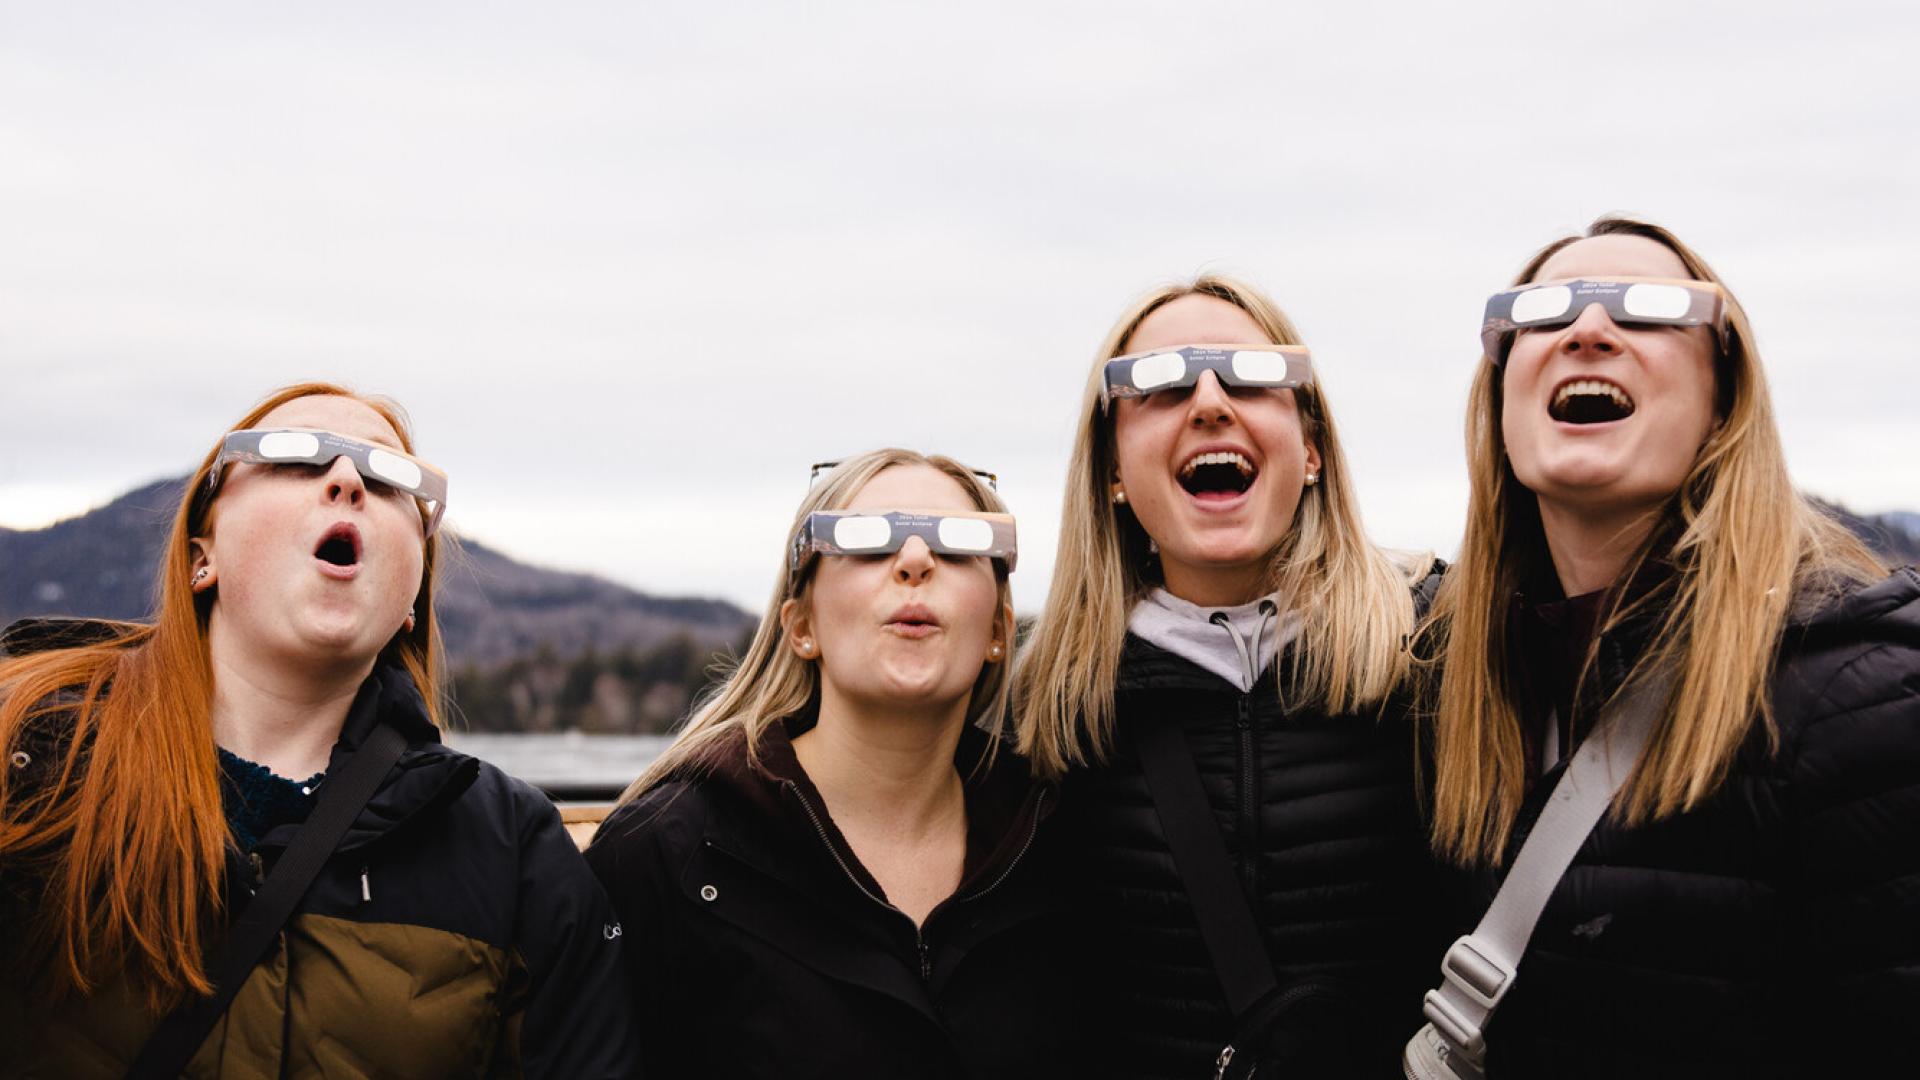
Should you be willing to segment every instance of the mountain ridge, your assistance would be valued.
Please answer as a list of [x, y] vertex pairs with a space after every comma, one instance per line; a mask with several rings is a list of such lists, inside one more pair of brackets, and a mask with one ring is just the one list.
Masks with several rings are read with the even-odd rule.
[[[453, 666], [490, 665], [543, 649], [564, 656], [593, 650], [650, 649], [681, 636], [713, 650], [734, 644], [755, 618], [727, 601], [712, 598], [655, 596], [591, 574], [554, 570], [521, 562], [475, 540], [463, 539], [445, 546], [435, 602], [449, 658]], [[145, 484], [90, 512], [35, 530], [0, 529], [0, 625], [30, 616], [76, 616], [134, 620], [150, 618], [154, 572], [186, 480], [178, 478]]]

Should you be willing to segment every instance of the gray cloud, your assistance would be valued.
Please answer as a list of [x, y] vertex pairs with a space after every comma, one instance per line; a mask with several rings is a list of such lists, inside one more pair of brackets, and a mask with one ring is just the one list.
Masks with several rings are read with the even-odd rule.
[[1070, 430], [1091, 350], [1129, 297], [1155, 282], [1216, 265], [1261, 281], [1299, 321], [1320, 360], [1376, 533], [1389, 544], [1451, 549], [1465, 500], [1458, 436], [1479, 305], [1538, 245], [1608, 210], [1639, 212], [1671, 225], [1712, 258], [1756, 317], [1797, 479], [1863, 509], [1920, 506], [1904, 292], [1919, 245], [1920, 152], [1906, 131], [1920, 97], [1909, 63], [1920, 18], [1905, 4], [1583, 7], [1506, 4], [1412, 11], [1386, 6], [971, 5], [963, 15], [884, 5], [569, 5], [507, 13], [465, 5], [335, 5], [289, 12], [242, 5], [93, 8], [0, 4], [0, 243], [0, 361], [8, 386], [0, 435], [0, 522], [19, 525], [191, 466], [221, 428], [273, 385], [320, 375], [395, 394], [413, 410], [424, 452], [453, 473], [452, 523], [523, 558], [600, 572], [648, 588], [763, 601], [807, 462], [889, 442], [942, 450], [998, 470], [1023, 525], [1022, 608], [1043, 598]]

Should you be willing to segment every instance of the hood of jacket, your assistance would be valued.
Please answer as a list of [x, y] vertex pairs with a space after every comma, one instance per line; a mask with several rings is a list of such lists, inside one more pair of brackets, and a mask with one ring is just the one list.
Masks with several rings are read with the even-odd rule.
[[1156, 587], [1138, 602], [1129, 616], [1128, 633], [1220, 677], [1244, 693], [1251, 690], [1285, 647], [1299, 636], [1301, 621], [1297, 611], [1281, 613], [1277, 593], [1245, 604], [1227, 607], [1201, 607]]

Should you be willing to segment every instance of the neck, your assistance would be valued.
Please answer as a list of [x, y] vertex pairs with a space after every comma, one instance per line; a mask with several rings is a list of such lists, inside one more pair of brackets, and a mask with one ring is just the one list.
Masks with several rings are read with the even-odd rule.
[[211, 710], [212, 728], [217, 744], [238, 756], [259, 764], [283, 777], [301, 780], [325, 769], [357, 691], [373, 668], [372, 657], [354, 667], [317, 668], [299, 664], [275, 663], [238, 647], [216, 622], [209, 627], [209, 647], [214, 689]]
[[1200, 607], [1232, 607], [1251, 602], [1264, 594], [1269, 564], [1264, 560], [1244, 567], [1208, 567], [1204, 569], [1163, 564], [1164, 587], [1168, 593]]
[[797, 759], [822, 795], [833, 818], [844, 823], [873, 823], [902, 835], [931, 833], [950, 823], [954, 813], [964, 813], [964, 796], [954, 757], [965, 722], [966, 698], [945, 706], [879, 707], [846, 699], [824, 685], [818, 724], [792, 741]]
[[1621, 578], [1630, 559], [1651, 534], [1658, 512], [1642, 508], [1611, 512], [1577, 508], [1542, 498], [1538, 502], [1543, 531], [1563, 593], [1570, 598], [1603, 589]]

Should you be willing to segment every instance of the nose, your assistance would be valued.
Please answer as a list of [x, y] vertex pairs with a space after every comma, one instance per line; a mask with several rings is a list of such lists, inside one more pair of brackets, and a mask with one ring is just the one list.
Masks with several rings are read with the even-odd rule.
[[1201, 372], [1189, 398], [1188, 421], [1194, 428], [1230, 423], [1233, 417], [1231, 400], [1215, 372], [1209, 370]]
[[903, 584], [916, 586], [924, 583], [932, 574], [936, 561], [929, 547], [921, 537], [915, 536], [908, 538], [894, 558], [894, 579]]
[[1566, 354], [1576, 356], [1585, 355], [1591, 358], [1609, 356], [1618, 352], [1620, 345], [1617, 326], [1600, 303], [1592, 303], [1582, 310], [1563, 336], [1560, 349]]
[[323, 475], [324, 485], [323, 499], [329, 505], [344, 503], [351, 507], [358, 508], [364, 504], [366, 496], [364, 481], [351, 460], [343, 455], [335, 458]]

